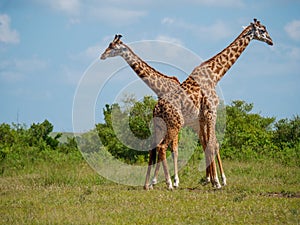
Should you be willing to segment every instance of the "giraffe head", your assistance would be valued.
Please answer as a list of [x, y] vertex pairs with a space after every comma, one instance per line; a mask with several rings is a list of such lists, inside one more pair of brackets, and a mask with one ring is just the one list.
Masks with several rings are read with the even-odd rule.
[[270, 45], [273, 45], [273, 42], [268, 32], [267, 31], [265, 26], [260, 23], [261, 22], [256, 19], [254, 19], [254, 23], [252, 23], [249, 25], [250, 29], [246, 35], [244, 35], [250, 37], [251, 40], [254, 39], [265, 42]]
[[109, 57], [114, 57], [120, 55], [121, 55], [126, 51], [128, 50], [127, 46], [119, 39], [123, 36], [119, 34], [118, 35], [116, 34], [114, 39], [109, 45], [102, 55], [101, 55], [100, 59], [104, 60], [105, 59]]

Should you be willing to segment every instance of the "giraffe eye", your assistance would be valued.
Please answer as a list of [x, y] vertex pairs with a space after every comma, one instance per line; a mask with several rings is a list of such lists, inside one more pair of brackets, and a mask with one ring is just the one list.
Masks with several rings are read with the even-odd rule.
[[259, 33], [262, 34], [265, 32], [263, 30], [259, 30]]

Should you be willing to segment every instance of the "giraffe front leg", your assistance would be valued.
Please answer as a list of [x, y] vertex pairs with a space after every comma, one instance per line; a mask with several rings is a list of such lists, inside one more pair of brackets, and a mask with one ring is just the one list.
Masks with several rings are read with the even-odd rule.
[[174, 187], [177, 188], [179, 187], [179, 183], [178, 168], [178, 134], [172, 142], [172, 151], [173, 149], [172, 156], [174, 164]]
[[144, 186], [144, 190], [147, 190], [152, 189], [151, 185], [149, 183], [150, 176], [151, 170], [152, 165], [148, 165], [147, 174], [146, 173], [146, 178]]
[[221, 184], [220, 184], [218, 176], [216, 167], [215, 158], [214, 152], [212, 152], [211, 155], [211, 166], [210, 164], [211, 168], [212, 180], [212, 184], [214, 188], [219, 189], [221, 188]]
[[161, 160], [163, 167], [165, 178], [168, 191], [169, 190], [173, 190], [173, 187], [170, 175], [168, 169], [168, 167], [166, 157], [166, 148], [162, 148], [159, 152], [159, 159]]
[[218, 163], [221, 176], [222, 185], [225, 186], [227, 185], [226, 177], [224, 171], [222, 164], [222, 161], [220, 155], [219, 149], [219, 145], [220, 144], [216, 143], [216, 154]]
[[175, 153], [175, 150], [172, 154], [172, 155], [174, 162], [174, 187], [177, 188], [179, 187], [179, 183], [178, 168], [178, 163], [177, 165], [178, 157], [178, 152], [176, 151]]
[[173, 190], [173, 187], [170, 175], [168, 169], [167, 161], [168, 160], [164, 159], [163, 162], [162, 161], [164, 171], [165, 177], [167, 188], [169, 190]]
[[154, 174], [154, 176], [151, 182], [150, 187], [153, 188], [158, 182], [158, 178], [157, 180], [160, 167], [160, 163], [161, 164], [159, 160], [157, 161], [159, 162], [157, 162]]
[[227, 184], [226, 176], [225, 175], [222, 165], [222, 163], [219, 152], [217, 152], [217, 159], [220, 171], [221, 177], [221, 181], [223, 186], [226, 186]]
[[204, 179], [201, 179], [202, 185], [205, 186], [210, 183], [211, 183], [210, 168], [210, 167], [206, 165], [206, 175]]
[[215, 131], [216, 123], [216, 109], [213, 108], [212, 110], [208, 111], [207, 115], [206, 117], [208, 122], [207, 125], [207, 132], [208, 136], [207, 138], [208, 142], [207, 149], [204, 151], [207, 151], [208, 159], [207, 163], [209, 163], [212, 186], [220, 190], [221, 186], [218, 177], [216, 166], [215, 157], [217, 153], [218, 156], [218, 149], [217, 151], [218, 145]]
[[216, 169], [214, 150], [213, 152], [214, 148], [212, 143], [210, 143], [209, 142], [208, 147], [205, 152], [206, 160], [206, 165], [208, 165], [209, 175], [210, 173], [211, 178], [211, 182], [213, 187], [217, 189], [220, 189], [221, 187], [218, 177]]
[[[207, 128], [203, 113], [203, 111], [201, 115], [200, 114], [199, 127], [198, 136], [201, 144], [202, 146], [203, 152], [204, 150], [205, 157], [207, 157], [207, 153], [206, 151], [208, 139], [207, 134]], [[211, 183], [211, 179], [210, 168], [207, 159], [206, 161], [206, 174], [205, 178], [200, 181], [204, 186], [210, 183]]]

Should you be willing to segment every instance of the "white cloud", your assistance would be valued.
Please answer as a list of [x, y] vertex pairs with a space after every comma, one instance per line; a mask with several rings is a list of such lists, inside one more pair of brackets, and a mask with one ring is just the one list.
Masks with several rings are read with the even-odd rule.
[[286, 25], [284, 29], [285, 29], [285, 30], [289, 36], [289, 37], [293, 39], [293, 40], [300, 41], [300, 20], [295, 20], [291, 22]]
[[37, 72], [37, 71], [41, 71], [46, 68], [47, 68], [48, 63], [36, 57], [32, 57], [34, 58], [26, 59], [21, 59], [5, 60], [0, 63], [0, 79], [7, 82], [15, 82], [24, 80], [26, 76], [31, 75]]
[[83, 73], [81, 69], [72, 67], [73, 66], [67, 66], [65, 65], [61, 67], [61, 73], [63, 74], [63, 78], [62, 80], [67, 84], [76, 86], [78, 83]]
[[101, 44], [97, 43], [97, 44], [87, 47], [86, 49], [76, 54], [77, 53], [70, 55], [70, 59], [79, 62], [84, 62], [86, 65], [97, 58], [99, 58], [101, 53], [102, 53], [107, 46], [104, 47], [104, 44]]
[[185, 3], [196, 4], [209, 6], [218, 7], [234, 7], [239, 8], [245, 6], [245, 2], [244, 4], [243, 0], [186, 0]]
[[73, 15], [78, 13], [80, 9], [80, 0], [48, 0], [40, 1], [36, 0], [37, 3], [43, 4], [57, 11], [61, 11], [70, 15]]
[[168, 25], [174, 24], [175, 21], [176, 20], [168, 17], [166, 17], [162, 19], [161, 23], [164, 24], [170, 24]]
[[58, 10], [64, 11], [71, 14], [74, 14], [78, 12], [80, 7], [80, 3], [79, 0], [55, 0], [57, 1], [51, 0], [52, 6], [58, 8]]
[[188, 23], [182, 20], [175, 19], [167, 17], [166, 17], [161, 20], [161, 24], [168, 26], [174, 27], [179, 29], [188, 31], [192, 34], [199, 36], [200, 38], [212, 40], [217, 40], [229, 37], [232, 35], [232, 32], [228, 25], [226, 24], [222, 21], [217, 21], [214, 23], [208, 26], [192, 24], [193, 23]]
[[128, 9], [116, 7], [94, 7], [89, 9], [89, 13], [88, 15], [95, 19], [107, 22], [108, 23], [116, 25], [120, 25], [129, 24], [135, 22], [139, 19], [147, 14], [146, 11], [140, 10]]
[[184, 45], [182, 41], [180, 39], [164, 35], [158, 35], [156, 38], [156, 40], [163, 41], [176, 44], [180, 45]]
[[281, 59], [281, 61], [296, 62], [298, 63], [300, 59], [300, 47], [299, 47], [295, 45], [280, 43], [279, 43], [275, 46], [271, 48], [274, 53], [277, 57]]
[[300, 48], [296, 47], [292, 47], [289, 53], [289, 56], [293, 59], [300, 60]]
[[7, 43], [9, 43], [16, 44], [20, 42], [20, 40], [18, 32], [16, 30], [12, 30], [10, 26], [10, 18], [8, 15], [4, 14], [0, 14], [0, 42]]
[[[42, 4], [56, 11], [60, 11], [66, 13], [70, 18], [70, 24], [77, 24], [84, 20], [88, 19], [107, 22], [107, 23], [115, 25], [121, 25], [128, 24], [134, 22], [141, 17], [146, 16], [146, 11], [137, 9], [147, 3], [138, 3], [142, 1], [132, 0], [123, 1], [119, 0], [99, 1], [90, 1], [86, 2], [82, 0], [52, 0], [38, 1], [36, 0], [37, 3]], [[135, 6], [133, 7], [127, 7], [130, 6]]]

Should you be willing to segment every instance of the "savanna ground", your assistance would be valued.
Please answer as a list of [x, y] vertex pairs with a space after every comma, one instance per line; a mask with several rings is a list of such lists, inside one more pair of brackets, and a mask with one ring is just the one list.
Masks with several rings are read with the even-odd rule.
[[[148, 157], [147, 151], [136, 151], [123, 144], [116, 135], [112, 122], [114, 109], [119, 115], [124, 115], [130, 118], [130, 130], [135, 132], [135, 136], [143, 139], [151, 134], [149, 125], [155, 100], [146, 96], [142, 102], [137, 102], [131, 111], [122, 111], [118, 105], [107, 106], [103, 111], [105, 119], [103, 123], [97, 124], [95, 129], [75, 138], [73, 134], [53, 133], [53, 125], [47, 120], [41, 123], [34, 123], [29, 127], [19, 124], [0, 124], [0, 224], [200, 224], [300, 224], [300, 115], [289, 119], [268, 118], [252, 112], [253, 105], [238, 100], [225, 107], [227, 113], [218, 115], [217, 133], [221, 138], [224, 131], [222, 124], [227, 124], [220, 151], [227, 178], [228, 185], [220, 190], [214, 190], [210, 185], [202, 186], [200, 181], [206, 173], [198, 170], [203, 166], [203, 152], [197, 140], [197, 135], [184, 128], [180, 134], [179, 151], [179, 160], [184, 161], [184, 155], [193, 150], [193, 154], [180, 172], [180, 188], [173, 191], [168, 191], [164, 182], [159, 183], [154, 190], [144, 191], [143, 187], [127, 186], [111, 182], [98, 174], [83, 160], [79, 148], [84, 156], [101, 166], [112, 164], [99, 156], [110, 154], [122, 162], [138, 165], [147, 165]], [[132, 136], [128, 129], [128, 120], [117, 117], [122, 140], [133, 141]], [[102, 145], [97, 144], [100, 138]], [[135, 179], [132, 173], [130, 178]]]
[[60, 162], [48, 162], [34, 163], [20, 170], [8, 169], [0, 176], [0, 224], [7, 224], [300, 224], [300, 169], [296, 166], [286, 166], [267, 160], [242, 162], [231, 160], [224, 160], [224, 165], [228, 181], [228, 185], [221, 190], [214, 190], [211, 185], [203, 186], [199, 183], [200, 178], [204, 176], [204, 172], [198, 172], [199, 165], [197, 161], [193, 161], [180, 171], [180, 188], [173, 191], [168, 191], [163, 183], [159, 183], [154, 190], [144, 191], [142, 187], [133, 187], [116, 184], [102, 178], [83, 161], [64, 160]]

